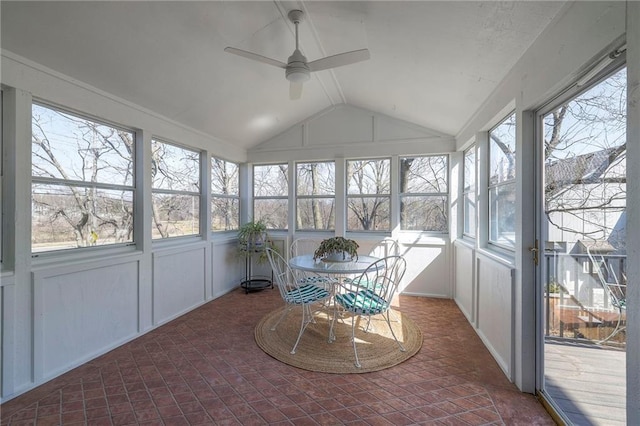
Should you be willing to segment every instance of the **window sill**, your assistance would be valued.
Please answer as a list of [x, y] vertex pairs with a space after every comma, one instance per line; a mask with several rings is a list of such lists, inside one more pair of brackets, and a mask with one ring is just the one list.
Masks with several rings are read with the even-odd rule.
[[130, 258], [142, 255], [142, 251], [137, 249], [134, 243], [126, 246], [110, 247], [102, 247], [84, 251], [76, 249], [71, 249], [68, 251], [41, 253], [36, 253], [32, 255], [32, 270], [36, 271], [57, 266], [63, 265], [87, 263], [99, 261], [107, 259]]
[[479, 248], [476, 253], [482, 255], [499, 263], [511, 268], [515, 268], [515, 255], [508, 255], [505, 253], [496, 251], [486, 247], [484, 248]]

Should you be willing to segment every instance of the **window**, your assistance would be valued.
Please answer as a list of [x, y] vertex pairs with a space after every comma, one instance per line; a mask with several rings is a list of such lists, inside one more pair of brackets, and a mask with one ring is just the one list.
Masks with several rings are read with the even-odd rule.
[[515, 205], [516, 187], [515, 183], [516, 171], [516, 141], [515, 132], [516, 128], [515, 113], [509, 116], [489, 132], [489, 230], [489, 242], [506, 248], [513, 249], [515, 244]]
[[159, 239], [200, 234], [200, 223], [199, 219], [200, 203], [200, 153], [198, 152], [154, 139], [152, 143], [152, 238]]
[[281, 229], [283, 230], [288, 228], [288, 190], [289, 186], [288, 177], [288, 164], [276, 164], [274, 165], [257, 165], [253, 167], [254, 183], [254, 213], [253, 217], [254, 221], [260, 221], [264, 222], [268, 229]]
[[32, 104], [32, 252], [39, 252], [133, 242], [134, 216], [134, 133], [129, 131], [57, 110], [43, 105]]
[[4, 249], [3, 229], [5, 224], [4, 217], [4, 209], [2, 208], [3, 202], [3, 188], [4, 166], [3, 136], [3, 92], [4, 91], [0, 90], [0, 265], [2, 265], [4, 257], [3, 256], [4, 252], [3, 247]]
[[296, 227], [300, 230], [335, 230], [335, 162], [312, 162], [310, 163], [299, 163], [296, 167], [296, 210], [297, 214]]
[[400, 158], [400, 224], [402, 230], [409, 230], [439, 232], [444, 233], [448, 232], [448, 156], [443, 155], [435, 156], [411, 157]]
[[463, 235], [475, 238], [476, 234], [476, 156], [475, 145], [464, 152], [463, 191], [463, 197], [464, 201], [463, 208], [463, 217], [464, 221], [463, 230]]
[[390, 159], [371, 159], [369, 160], [350, 160], [346, 161], [347, 167], [347, 231], [390, 231]]
[[222, 231], [237, 230], [239, 227], [239, 205], [240, 201], [239, 192], [239, 164], [233, 163], [213, 157], [211, 161], [211, 231]]

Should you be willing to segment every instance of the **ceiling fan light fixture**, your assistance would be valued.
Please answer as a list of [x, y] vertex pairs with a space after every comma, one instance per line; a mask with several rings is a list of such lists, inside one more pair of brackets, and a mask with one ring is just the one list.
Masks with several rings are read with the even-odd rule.
[[310, 72], [303, 68], [297, 68], [289, 69], [289, 67], [286, 71], [286, 77], [288, 81], [296, 83], [304, 82], [310, 80]]

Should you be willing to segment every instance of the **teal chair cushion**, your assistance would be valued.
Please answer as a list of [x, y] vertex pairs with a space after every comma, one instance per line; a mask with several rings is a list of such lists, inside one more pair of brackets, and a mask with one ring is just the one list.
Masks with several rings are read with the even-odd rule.
[[375, 315], [386, 311], [389, 307], [389, 302], [379, 296], [369, 289], [367, 289], [358, 293], [353, 293], [337, 294], [335, 297], [337, 302], [348, 311], [361, 315]]
[[328, 291], [315, 285], [311, 284], [306, 284], [294, 289], [290, 290], [285, 294], [284, 298], [287, 303], [298, 304], [306, 304], [315, 302], [329, 297], [330, 295]]

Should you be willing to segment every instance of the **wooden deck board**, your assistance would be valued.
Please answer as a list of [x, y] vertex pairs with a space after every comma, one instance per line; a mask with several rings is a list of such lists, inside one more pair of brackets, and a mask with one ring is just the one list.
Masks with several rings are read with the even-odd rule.
[[575, 425], [624, 425], [626, 420], [626, 373], [625, 369], [626, 361], [626, 356], [624, 351], [613, 349], [609, 350], [599, 346], [590, 346], [570, 345], [554, 342], [546, 342], [545, 347], [545, 391], [571, 420]]

